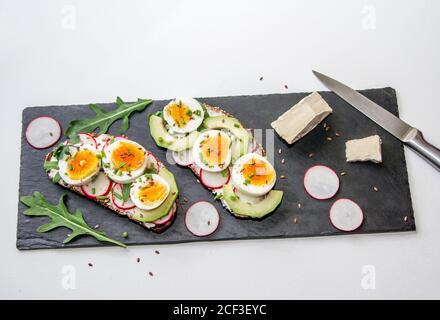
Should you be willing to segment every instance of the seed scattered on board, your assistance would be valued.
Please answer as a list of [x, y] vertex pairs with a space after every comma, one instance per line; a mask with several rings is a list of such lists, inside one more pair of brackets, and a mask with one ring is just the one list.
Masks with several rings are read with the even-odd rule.
[[285, 160], [284, 157], [281, 161], [282, 164], [285, 164]]
[[282, 175], [281, 174], [280, 179], [286, 179], [286, 176]]
[[296, 224], [298, 223], [298, 219], [295, 217], [293, 221], [295, 225]]
[[341, 172], [340, 174], [341, 176], [345, 176], [346, 174], [346, 172]]
[[101, 225], [97, 224], [94, 226], [94, 229], [98, 229], [100, 226]]
[[93, 267], [93, 264], [92, 263], [88, 263], [88, 264], [89, 267]]
[[288, 85], [285, 84], [284, 87], [286, 89], [288, 89]]
[[149, 272], [149, 276], [153, 277], [155, 275], [151, 272]]
[[259, 79], [261, 82], [263, 79], [262, 75]]
[[314, 157], [315, 154], [313, 153], [309, 153], [308, 157], [310, 158]]
[[405, 216], [404, 219], [405, 222], [409, 221], [408, 220], [408, 216]]
[[137, 261], [138, 264], [140, 262], [140, 258], [138, 257], [136, 261]]
[[341, 135], [341, 134], [337, 132], [336, 131], [335, 136], [340, 137]]
[[280, 148], [278, 151], [279, 155], [280, 154], [282, 153], [282, 149]]
[[379, 191], [378, 187], [374, 186], [373, 189], [376, 193], [377, 192]]
[[327, 136], [327, 141], [332, 141], [333, 139], [334, 138], [328, 137]]
[[157, 250], [155, 250], [155, 253], [159, 255], [161, 253]]
[[301, 203], [298, 203], [298, 208], [301, 209], [302, 205]]

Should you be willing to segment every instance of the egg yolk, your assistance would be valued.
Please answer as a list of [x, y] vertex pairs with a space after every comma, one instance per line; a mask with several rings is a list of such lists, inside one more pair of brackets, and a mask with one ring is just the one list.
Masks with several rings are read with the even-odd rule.
[[230, 141], [219, 133], [210, 136], [203, 140], [200, 145], [201, 153], [204, 161], [209, 165], [221, 166], [226, 161], [230, 148]]
[[116, 170], [121, 171], [129, 172], [141, 168], [145, 160], [144, 150], [138, 146], [133, 144], [129, 142], [121, 141], [116, 148], [112, 151], [111, 156], [112, 167]]
[[74, 156], [70, 157], [66, 164], [68, 165], [67, 172], [69, 177], [74, 180], [81, 180], [86, 178], [95, 173], [98, 167], [99, 163], [98, 159], [95, 153], [89, 150], [79, 150]]
[[168, 114], [174, 121], [179, 128], [185, 127], [188, 122], [192, 119], [192, 112], [187, 106], [180, 102], [181, 103], [173, 103], [169, 106], [167, 107], [167, 111], [166, 111]]
[[150, 180], [142, 187], [141, 187], [138, 193], [138, 197], [140, 201], [144, 204], [153, 204], [163, 200], [166, 197], [167, 193], [167, 189], [166, 185], [160, 182], [154, 180]]
[[272, 168], [265, 162], [258, 159], [251, 159], [243, 165], [242, 171], [241, 171], [244, 178], [247, 183], [252, 185], [259, 186], [266, 185], [270, 183], [274, 177], [274, 172]]

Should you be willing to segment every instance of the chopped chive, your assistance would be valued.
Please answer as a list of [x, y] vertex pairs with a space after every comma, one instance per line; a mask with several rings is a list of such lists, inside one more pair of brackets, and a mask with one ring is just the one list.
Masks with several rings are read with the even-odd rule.
[[95, 197], [99, 200], [106, 200], [107, 198], [107, 196], [97, 196]]
[[234, 127], [239, 128], [241, 127], [240, 124], [236, 123], [235, 122]]
[[92, 194], [95, 194], [96, 192], [96, 188], [92, 188]]

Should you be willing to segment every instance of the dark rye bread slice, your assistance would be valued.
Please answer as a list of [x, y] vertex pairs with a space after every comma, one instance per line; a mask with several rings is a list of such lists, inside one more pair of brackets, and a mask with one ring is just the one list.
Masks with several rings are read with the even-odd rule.
[[[248, 150], [249, 154], [251, 152], [256, 153], [264, 157], [266, 153], [263, 147], [255, 138], [253, 133], [253, 129], [247, 128], [246, 129], [252, 137], [250, 140]], [[204, 106], [208, 112], [209, 116], [222, 116], [235, 117], [229, 113], [218, 107], [209, 105], [204, 102]], [[223, 207], [236, 217], [243, 219], [252, 219], [248, 216], [240, 215], [232, 211], [224, 200], [220, 198], [221, 204], [222, 202]], [[198, 181], [200, 181], [200, 168], [194, 163], [188, 166], [196, 177], [198, 178]], [[216, 195], [218, 194], [219, 190], [210, 189], [206, 188]]]
[[[171, 218], [167, 223], [157, 225], [153, 223], [136, 221], [132, 217], [133, 209], [124, 210], [117, 207], [112, 203], [111, 196], [111, 190], [106, 199], [99, 199], [97, 198], [93, 199], [85, 195], [80, 186], [73, 186], [65, 183], [61, 178], [57, 184], [63, 187], [83, 196], [88, 200], [85, 201], [93, 201], [105, 207], [121, 216], [125, 216], [132, 221], [143, 226], [143, 227], [156, 233], [161, 233], [171, 226], [175, 220], [177, 207], [176, 203], [174, 203], [167, 215], [172, 214]], [[48, 177], [51, 181], [58, 170], [52, 169], [47, 172]], [[53, 155], [54, 151], [50, 151], [45, 157], [45, 161], [54, 161]], [[165, 167], [162, 162], [159, 161], [157, 157], [155, 157], [155, 161], [157, 162], [159, 170], [163, 167]], [[91, 134], [96, 140], [101, 134]], [[147, 150], [147, 154], [148, 153], [154, 156], [151, 152]], [[98, 143], [98, 149], [101, 147]]]

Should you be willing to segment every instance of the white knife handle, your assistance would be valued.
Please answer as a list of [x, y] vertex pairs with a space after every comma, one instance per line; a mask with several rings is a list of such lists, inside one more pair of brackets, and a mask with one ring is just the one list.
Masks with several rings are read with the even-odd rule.
[[422, 132], [414, 128], [410, 133], [408, 139], [406, 143], [424, 158], [433, 166], [440, 171], [440, 150], [425, 140]]

